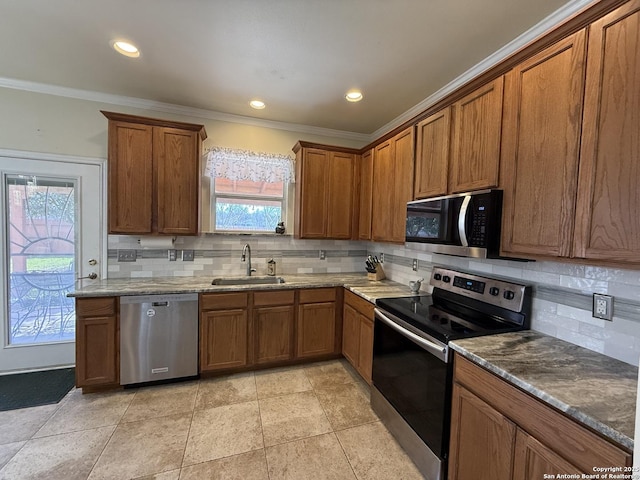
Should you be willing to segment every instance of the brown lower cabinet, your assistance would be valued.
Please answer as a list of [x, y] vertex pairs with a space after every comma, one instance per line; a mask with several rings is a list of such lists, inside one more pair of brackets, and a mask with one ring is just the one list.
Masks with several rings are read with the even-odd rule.
[[322, 356], [338, 352], [340, 343], [336, 340], [336, 327], [337, 311], [336, 307], [337, 293], [337, 288], [320, 288], [314, 289], [300, 290], [297, 323], [297, 357], [302, 358]]
[[200, 371], [211, 371], [241, 367], [249, 364], [248, 334], [249, 330], [248, 321], [249, 293], [226, 293], [224, 294], [201, 294], [200, 299]]
[[373, 354], [373, 326], [374, 320], [373, 313], [374, 305], [349, 291], [345, 291], [344, 297], [343, 320], [343, 331], [342, 352], [344, 356], [354, 367], [367, 382], [371, 384]]
[[254, 365], [259, 366], [291, 362], [301, 359], [326, 358], [340, 353], [342, 325], [336, 302], [342, 302], [338, 288], [318, 288], [312, 289], [245, 292], [239, 293], [206, 293], [200, 295], [200, 372], [210, 372], [249, 368]]
[[631, 454], [588, 430], [566, 416], [466, 359], [455, 354], [449, 468], [449, 480], [538, 480], [544, 478], [544, 474], [593, 474], [593, 467], [617, 467], [630, 466], [632, 461]]
[[119, 383], [119, 376], [118, 359], [119, 349], [118, 307], [117, 297], [97, 297], [93, 298], [76, 298], [76, 387], [105, 387], [114, 386]]
[[290, 290], [271, 292], [254, 292], [254, 305], [253, 314], [255, 337], [255, 363], [261, 364], [294, 359], [294, 342], [295, 290]]

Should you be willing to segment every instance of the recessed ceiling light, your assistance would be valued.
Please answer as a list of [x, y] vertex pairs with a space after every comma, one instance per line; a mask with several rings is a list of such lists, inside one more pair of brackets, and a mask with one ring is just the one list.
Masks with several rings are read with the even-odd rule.
[[363, 99], [363, 96], [361, 92], [356, 90], [351, 90], [353, 91], [349, 91], [345, 96], [345, 99], [350, 102], [357, 102]]
[[137, 58], [140, 56], [140, 52], [136, 46], [128, 42], [124, 41], [113, 41], [112, 44], [113, 48], [119, 53], [125, 56], [133, 58]]
[[250, 106], [255, 109], [263, 109], [267, 106], [266, 105], [263, 101], [259, 100], [253, 100], [249, 102], [249, 104]]

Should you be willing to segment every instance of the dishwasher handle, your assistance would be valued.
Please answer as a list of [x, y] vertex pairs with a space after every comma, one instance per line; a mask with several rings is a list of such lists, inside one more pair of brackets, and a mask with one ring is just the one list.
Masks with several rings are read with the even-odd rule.
[[152, 302], [152, 306], [157, 307], [167, 307], [169, 306], [169, 302], [168, 301], [165, 301], [161, 302]]

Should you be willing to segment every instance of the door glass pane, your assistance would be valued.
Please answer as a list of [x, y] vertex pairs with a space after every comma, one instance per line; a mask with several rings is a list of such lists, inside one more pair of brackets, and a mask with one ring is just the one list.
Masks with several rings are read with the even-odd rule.
[[26, 344], [73, 341], [75, 337], [75, 307], [73, 299], [65, 297], [74, 284], [75, 270], [75, 181], [18, 175], [7, 175], [6, 180], [8, 267], [9, 306], [8, 331], [9, 344]]

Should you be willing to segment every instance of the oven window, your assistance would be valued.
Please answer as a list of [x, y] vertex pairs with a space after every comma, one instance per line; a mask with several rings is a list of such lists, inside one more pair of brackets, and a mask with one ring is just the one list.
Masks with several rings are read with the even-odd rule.
[[448, 364], [441, 361], [383, 323], [375, 321], [374, 340], [373, 384], [435, 454], [446, 460], [449, 432], [451, 379]]

